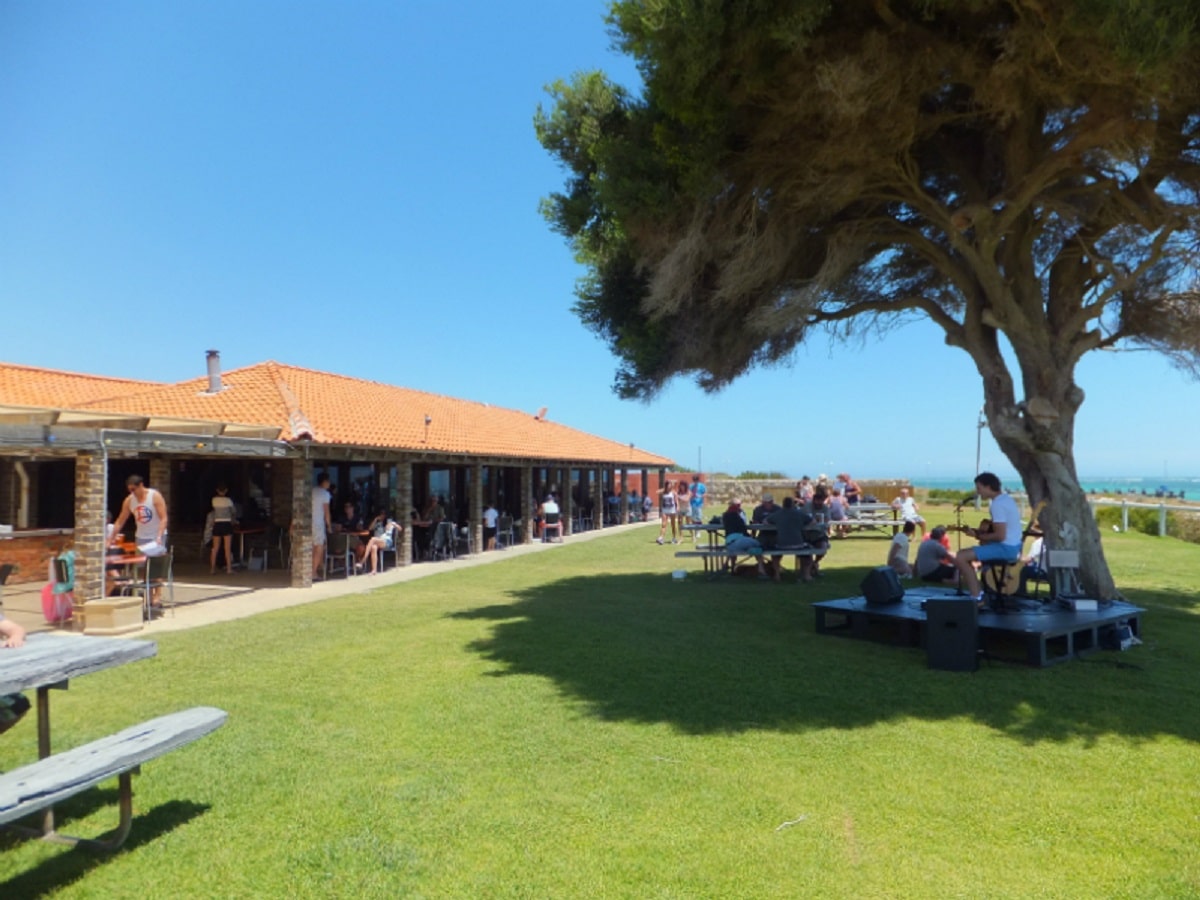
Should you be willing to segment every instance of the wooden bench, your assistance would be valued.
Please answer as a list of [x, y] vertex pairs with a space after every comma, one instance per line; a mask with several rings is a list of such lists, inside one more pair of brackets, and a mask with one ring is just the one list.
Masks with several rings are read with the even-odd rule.
[[704, 549], [682, 550], [674, 552], [675, 558], [701, 558], [704, 562], [704, 571], [711, 578], [725, 571], [730, 571], [736, 567], [739, 559], [753, 559], [758, 560], [762, 557], [781, 556], [811, 557], [827, 553], [827, 548], [819, 549], [806, 544], [787, 548], [763, 547], [752, 552], [730, 550], [722, 546]]
[[57, 803], [113, 777], [119, 777], [120, 824], [108, 839], [83, 839], [11, 825], [7, 827], [51, 841], [73, 845], [80, 844], [107, 851], [118, 849], [129, 834], [132, 818], [132, 774], [138, 771], [141, 764], [187, 744], [213, 731], [225, 722], [228, 713], [214, 707], [196, 707], [151, 720], [82, 746], [57, 754], [0, 775], [0, 825], [11, 823], [30, 814], [45, 810]]

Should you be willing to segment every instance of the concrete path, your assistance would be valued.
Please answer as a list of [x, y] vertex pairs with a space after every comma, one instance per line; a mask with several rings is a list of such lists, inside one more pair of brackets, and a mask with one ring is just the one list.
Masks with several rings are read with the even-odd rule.
[[[363, 575], [317, 582], [310, 588], [276, 587], [254, 587], [252, 579], [263, 576], [259, 573], [246, 573], [236, 576], [225, 595], [212, 597], [212, 586], [221, 576], [212, 576], [205, 579], [204, 589], [192, 592], [206, 599], [186, 600], [189, 588], [186, 582], [177, 581], [177, 606], [128, 637], [151, 637], [155, 634], [239, 619], [278, 609], [316, 602], [334, 597], [366, 592], [399, 583], [436, 576], [450, 571], [493, 563], [533, 553], [552, 552], [570, 544], [626, 533], [631, 529], [657, 527], [659, 523], [655, 521], [610, 527], [567, 536], [566, 544], [536, 542], [445, 561], [427, 562], [392, 569], [375, 576]], [[35, 595], [29, 591], [28, 603], [24, 591], [5, 595], [5, 613], [31, 631], [54, 630], [54, 626], [46, 624], [40, 615], [40, 585], [36, 606], [31, 602]]]

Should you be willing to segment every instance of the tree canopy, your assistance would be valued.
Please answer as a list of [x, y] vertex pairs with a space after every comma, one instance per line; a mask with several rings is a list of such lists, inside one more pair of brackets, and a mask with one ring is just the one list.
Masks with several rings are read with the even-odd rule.
[[[575, 309], [585, 324], [606, 338], [620, 362], [615, 387], [625, 397], [650, 397], [675, 375], [693, 375], [705, 389], [717, 390], [753, 367], [783, 360], [817, 328], [844, 335], [921, 315], [941, 326], [947, 343], [968, 352], [982, 378], [989, 426], [1034, 499], [1051, 499], [1051, 519], [1064, 521], [1082, 510], [1073, 452], [1074, 419], [1084, 396], [1073, 375], [1081, 356], [1099, 348], [1151, 347], [1195, 371], [1200, 357], [1200, 304], [1193, 290], [1200, 221], [1200, 1], [1187, 0], [626, 0], [612, 4], [609, 20], [614, 42], [637, 60], [644, 84], [633, 92], [592, 71], [556, 84], [535, 122], [540, 141], [568, 171], [566, 188], [544, 200], [544, 212], [586, 266]], [[1085, 536], [1085, 580], [1107, 594], [1113, 593], [1094, 528]]]

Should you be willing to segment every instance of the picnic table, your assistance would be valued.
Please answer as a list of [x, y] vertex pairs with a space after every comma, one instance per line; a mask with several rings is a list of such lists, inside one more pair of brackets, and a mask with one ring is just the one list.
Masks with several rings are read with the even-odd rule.
[[855, 530], [877, 530], [895, 535], [903, 524], [899, 516], [899, 510], [887, 503], [876, 502], [872, 503], [862, 503], [845, 506], [846, 516], [845, 520], [828, 522], [831, 532]]
[[[155, 642], [58, 633], [31, 634], [22, 647], [0, 649], [0, 695], [36, 689], [38, 761], [0, 775], [0, 823], [45, 839], [73, 845], [77, 843], [114, 851], [127, 837], [132, 819], [131, 776], [141, 764], [218, 728], [226, 718], [224, 711], [202, 706], [152, 720], [58, 755], [51, 752], [50, 690], [67, 690], [71, 679], [157, 655]], [[53, 804], [113, 777], [119, 777], [120, 824], [111, 839], [90, 841], [58, 834], [55, 830]], [[35, 831], [7, 824], [41, 811], [41, 828]]]

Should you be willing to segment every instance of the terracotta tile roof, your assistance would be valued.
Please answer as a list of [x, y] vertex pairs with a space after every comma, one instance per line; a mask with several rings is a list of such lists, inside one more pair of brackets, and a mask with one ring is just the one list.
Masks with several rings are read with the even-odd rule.
[[25, 366], [16, 364], [0, 363], [0, 402], [24, 406], [35, 406], [59, 409], [79, 407], [88, 402], [126, 395], [132, 392], [161, 386], [160, 383], [127, 379], [122, 379]]
[[[222, 373], [222, 391], [209, 395], [207, 376], [173, 384], [129, 382], [119, 396], [104, 396], [72, 406], [79, 408], [152, 416], [165, 416], [263, 425], [282, 428], [281, 438], [292, 440], [310, 436], [314, 443], [450, 453], [455, 454], [621, 464], [651, 467], [671, 465], [670, 459], [518, 411], [269, 361]], [[36, 405], [50, 405], [41, 397]]]

